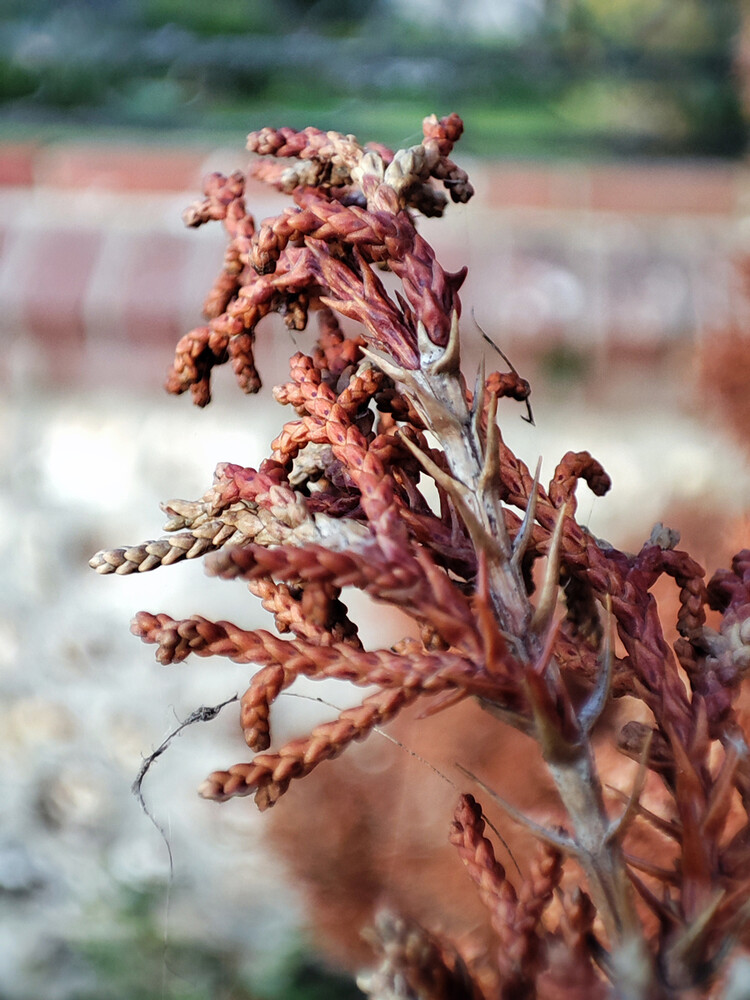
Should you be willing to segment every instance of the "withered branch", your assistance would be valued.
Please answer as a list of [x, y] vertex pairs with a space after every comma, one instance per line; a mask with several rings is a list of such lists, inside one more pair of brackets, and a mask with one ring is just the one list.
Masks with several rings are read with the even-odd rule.
[[[141, 572], [204, 554], [210, 574], [244, 581], [272, 615], [279, 634], [205, 620], [140, 612], [132, 627], [166, 665], [214, 654], [259, 667], [239, 701], [239, 729], [255, 758], [209, 775], [200, 792], [216, 801], [253, 793], [260, 808], [272, 806], [291, 784], [382, 726], [417, 699], [432, 697], [431, 712], [472, 697], [500, 721], [535, 739], [559, 797], [564, 827], [527, 816], [477, 776], [475, 783], [543, 843], [522, 881], [514, 885], [495, 856], [480, 806], [468, 792], [461, 797], [450, 836], [483, 901], [498, 942], [492, 993], [507, 1000], [551, 996], [662, 1000], [718, 996], [725, 954], [746, 942], [750, 875], [750, 753], [736, 701], [750, 664], [750, 548], [706, 583], [703, 568], [678, 547], [678, 533], [659, 525], [635, 555], [599, 541], [575, 520], [579, 482], [601, 497], [611, 483], [600, 463], [585, 451], [564, 454], [547, 486], [504, 442], [496, 417], [501, 396], [527, 404], [531, 388], [516, 370], [465, 375], [461, 368], [461, 287], [467, 271], [447, 272], [417, 228], [417, 215], [440, 216], [449, 201], [466, 202], [474, 192], [464, 171], [449, 158], [464, 126], [457, 115], [425, 118], [421, 143], [397, 152], [320, 129], [263, 129], [248, 138], [254, 176], [291, 195], [290, 207], [257, 225], [245, 208], [245, 174], [212, 175], [184, 220], [191, 227], [221, 220], [230, 239], [222, 268], [205, 304], [205, 322], [180, 340], [166, 388], [208, 404], [214, 367], [230, 362], [243, 392], [261, 387], [253, 350], [260, 320], [274, 313], [299, 332], [316, 316], [317, 336], [291, 359], [289, 381], [273, 393], [290, 413], [258, 469], [223, 464], [200, 501], [170, 500], [165, 539], [98, 553], [90, 563], [100, 574]], [[382, 965], [360, 983], [372, 998], [417, 997], [432, 1000], [489, 997], [460, 952], [400, 916], [380, 915], [372, 938]], [[306, 736], [273, 749], [271, 717], [276, 699], [300, 677], [342, 679], [377, 689]], [[406, 637], [391, 649], [365, 650], [343, 599], [349, 586], [409, 615], [421, 638]], [[620, 755], [638, 762], [628, 781], [610, 782], [599, 741], [615, 718]], [[674, 582], [677, 621], [664, 623], [652, 587], [663, 576]], [[381, 276], [386, 269], [400, 286], [394, 292]], [[672, 649], [668, 637], [672, 623], [680, 636]], [[586, 889], [569, 890], [582, 871]]]

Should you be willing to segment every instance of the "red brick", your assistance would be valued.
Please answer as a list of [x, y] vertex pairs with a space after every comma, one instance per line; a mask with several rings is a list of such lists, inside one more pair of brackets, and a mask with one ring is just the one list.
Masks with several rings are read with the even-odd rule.
[[562, 209], [578, 209], [586, 207], [587, 193], [587, 177], [585, 169], [576, 167], [548, 166], [534, 163], [494, 164], [487, 170], [487, 200], [491, 208], [533, 208], [557, 210]]
[[83, 343], [85, 336], [83, 313], [83, 300], [101, 244], [101, 235], [97, 232], [68, 229], [58, 229], [39, 233], [33, 268], [26, 274], [22, 289], [28, 326], [50, 350], [67, 349], [70, 345]]
[[152, 343], [174, 344], [184, 332], [181, 321], [181, 292], [184, 280], [184, 272], [189, 251], [184, 237], [162, 233], [153, 233], [135, 238], [130, 261], [122, 274], [126, 332], [129, 341], [137, 344]]
[[30, 144], [0, 144], [0, 186], [29, 186], [33, 183], [34, 169], [34, 159], [37, 152], [37, 145]]
[[92, 188], [129, 191], [178, 191], [199, 189], [205, 152], [201, 151], [178, 151], [96, 146], [66, 146], [49, 147], [39, 158], [37, 181], [47, 185], [68, 188]]
[[534, 165], [524, 166], [520, 165], [495, 165], [488, 173], [488, 202], [492, 208], [516, 207], [551, 208], [551, 197], [550, 174], [546, 168]]
[[621, 166], [590, 168], [590, 208], [596, 211], [610, 211], [622, 213], [673, 214], [713, 214], [730, 215], [735, 212], [737, 199], [737, 172], [730, 166], [672, 165]]

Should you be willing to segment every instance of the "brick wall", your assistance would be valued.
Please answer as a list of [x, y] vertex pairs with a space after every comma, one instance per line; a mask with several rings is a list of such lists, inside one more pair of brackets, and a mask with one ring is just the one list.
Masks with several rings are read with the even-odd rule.
[[[700, 335], [744, 311], [732, 260], [744, 240], [743, 214], [750, 204], [750, 173], [740, 165], [667, 164], [566, 165], [479, 163], [468, 166], [478, 194], [468, 206], [451, 207], [444, 221], [425, 221], [423, 228], [447, 267], [471, 267], [463, 299], [485, 329], [515, 351], [563, 344], [603, 356], [619, 350], [641, 354]], [[181, 333], [200, 322], [200, 302], [220, 264], [225, 239], [219, 226], [195, 232], [183, 229], [179, 211], [199, 193], [201, 176], [213, 168], [229, 172], [246, 162], [242, 150], [136, 148], [79, 144], [0, 145], [0, 319], [4, 374], [29, 365], [42, 377], [102, 380], [152, 370], [160, 376]], [[284, 199], [260, 185], [252, 185], [247, 202], [259, 219], [275, 211]], [[156, 370], [143, 356], [161, 360]]]

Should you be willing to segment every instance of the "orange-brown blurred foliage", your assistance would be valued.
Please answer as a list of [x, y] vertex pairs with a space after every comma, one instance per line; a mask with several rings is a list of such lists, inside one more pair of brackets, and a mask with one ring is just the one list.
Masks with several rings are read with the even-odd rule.
[[[406, 712], [387, 731], [402, 747], [377, 734], [297, 784], [268, 815], [269, 835], [309, 903], [309, 932], [333, 962], [355, 970], [372, 962], [371, 950], [360, 934], [383, 904], [454, 940], [467, 957], [493, 951], [493, 937], [488, 914], [448, 840], [449, 826], [460, 790], [474, 793], [510, 848], [512, 858], [494, 833], [487, 831], [511, 880], [522, 883], [513, 859], [525, 874], [539, 846], [529, 831], [517, 824], [455, 768], [457, 763], [474, 773], [527, 816], [552, 825], [563, 821], [564, 813], [536, 743], [483, 711], [475, 702], [466, 701], [434, 717], [420, 718], [418, 709]], [[698, 380], [693, 392], [710, 417], [733, 434], [746, 455], [750, 455], [750, 337], [734, 329], [705, 342], [697, 351]], [[748, 514], [737, 516], [704, 505], [678, 505], [664, 513], [664, 522], [680, 531], [680, 547], [702, 559], [708, 574], [730, 562], [733, 554], [747, 544]], [[612, 815], [616, 815], [633, 780], [636, 766], [617, 751], [618, 711], [613, 711], [599, 725], [597, 753]], [[635, 823], [627, 840], [630, 851], [655, 863], [668, 863], [673, 851], [647, 824]], [[667, 640], [677, 639], [678, 587], [664, 575], [654, 587]], [[657, 811], [668, 799], [652, 774], [645, 795], [646, 805]], [[750, 718], [748, 699], [740, 697], [739, 721]], [[653, 928], [653, 915], [642, 907], [644, 922]], [[634, 538], [631, 543], [636, 549], [643, 540]]]

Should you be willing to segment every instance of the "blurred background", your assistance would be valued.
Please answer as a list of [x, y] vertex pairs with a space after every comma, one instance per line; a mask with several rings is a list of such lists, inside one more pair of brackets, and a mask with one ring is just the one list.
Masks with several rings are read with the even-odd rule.
[[[0, 11], [0, 453], [0, 996], [5, 1000], [357, 997], [349, 969], [362, 962], [357, 924], [380, 897], [398, 896], [405, 869], [420, 888], [420, 916], [448, 927], [450, 855], [441, 856], [455, 793], [397, 746], [353, 751], [263, 817], [244, 799], [218, 807], [192, 794], [206, 773], [247, 756], [231, 710], [182, 732], [148, 774], [142, 787], [154, 824], [129, 790], [142, 762], [197, 706], [217, 704], [245, 688], [246, 671], [208, 659], [165, 670], [128, 632], [128, 620], [142, 608], [183, 617], [195, 612], [250, 627], [270, 623], [240, 586], [204, 578], [200, 564], [183, 564], [135, 578], [97, 577], [86, 565], [93, 552], [160, 536], [159, 501], [202, 496], [219, 460], [256, 466], [286, 415], [269, 398], [290, 354], [310, 340], [263, 323], [257, 356], [266, 387], [259, 397], [242, 397], [227, 371], [217, 371], [214, 403], [203, 412], [160, 389], [177, 339], [200, 321], [201, 302], [221, 264], [224, 240], [220, 227], [184, 231], [179, 212], [199, 195], [202, 174], [245, 167], [244, 135], [265, 125], [336, 129], [398, 148], [420, 142], [423, 116], [459, 111], [467, 129], [453, 157], [470, 172], [477, 197], [422, 226], [446, 268], [471, 268], [462, 298], [468, 358], [481, 352], [480, 324], [533, 383], [534, 428], [508, 403], [501, 415], [504, 436], [529, 465], [541, 454], [548, 476], [566, 449], [588, 449], [603, 462], [616, 484], [609, 498], [581, 497], [580, 520], [621, 548], [638, 548], [656, 520], [667, 520], [711, 572], [748, 541], [750, 409], [746, 256], [750, 233], [750, 172], [747, 161], [750, 66], [750, 5], [737, 0], [441, 0], [213, 0], [5, 0]], [[442, 716], [430, 722], [421, 751], [447, 773], [477, 749], [461, 748], [462, 716], [443, 733]], [[306, 730], [326, 707], [288, 698], [276, 721], [280, 739]], [[261, 220], [285, 203], [273, 192], [250, 183], [247, 206]], [[347, 819], [317, 809], [323, 797], [357, 803]], [[383, 645], [383, 623], [362, 607], [362, 633]], [[338, 688], [325, 696], [341, 707], [354, 699]], [[409, 793], [407, 770], [423, 792]]]

